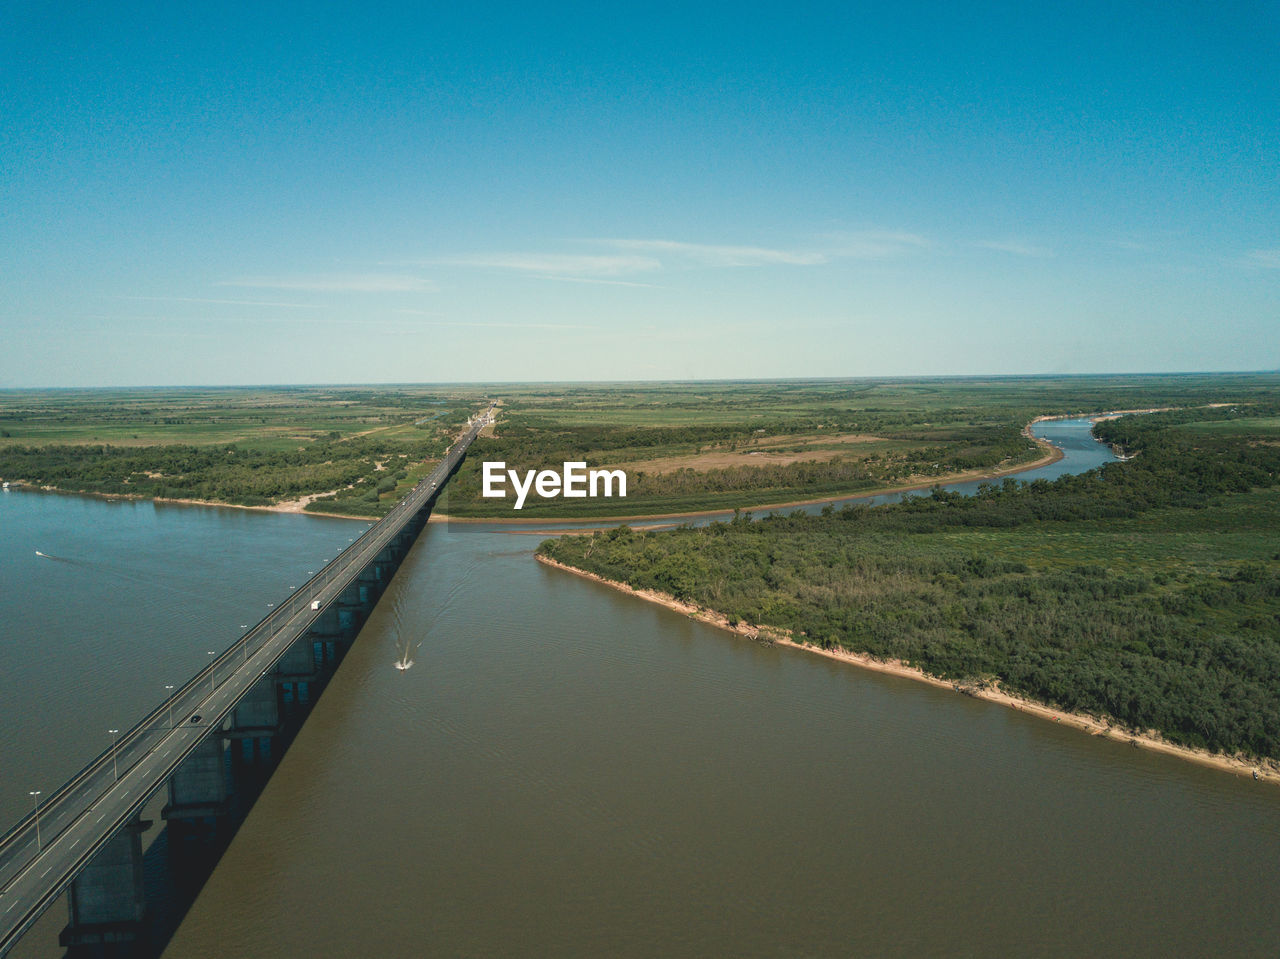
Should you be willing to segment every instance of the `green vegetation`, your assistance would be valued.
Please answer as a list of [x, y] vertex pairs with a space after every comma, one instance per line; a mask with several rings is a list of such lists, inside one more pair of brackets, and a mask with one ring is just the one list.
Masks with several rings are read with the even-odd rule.
[[1034, 416], [1173, 406], [1198, 406], [1225, 400], [1256, 404], [1276, 395], [1280, 375], [1249, 375], [880, 380], [536, 386], [502, 387], [503, 404], [496, 437], [479, 439], [450, 488], [446, 509], [450, 515], [512, 518], [512, 501], [480, 498], [480, 462], [499, 459], [515, 469], [559, 469], [564, 461], [585, 460], [592, 466], [619, 466], [629, 473], [627, 499], [529, 499], [518, 517], [551, 519], [720, 510], [855, 494], [889, 487], [931, 483], [960, 473], [1004, 471], [1036, 459], [1043, 452], [1021, 432]]
[[1081, 377], [556, 385], [541, 384], [482, 387], [305, 388], [0, 391], [0, 478], [71, 491], [196, 499], [252, 505], [316, 495], [308, 510], [377, 517], [402, 496], [490, 394], [502, 400], [495, 436], [481, 436], [446, 491], [442, 509], [452, 515], [511, 518], [513, 501], [480, 498], [480, 463], [498, 459], [519, 470], [559, 468], [565, 460], [626, 469], [629, 478], [627, 499], [529, 499], [519, 517], [552, 519], [718, 510], [858, 494], [878, 489], [931, 483], [963, 473], [986, 475], [1018, 468], [1043, 454], [1022, 430], [1034, 416], [1162, 406], [1204, 408], [1215, 401], [1257, 405], [1276, 393], [1280, 375]]
[[1280, 759], [1280, 481], [1280, 451], [1274, 395], [1245, 405], [1125, 417], [1097, 425], [1100, 437], [1135, 454], [1133, 460], [1050, 482], [990, 484], [971, 498], [936, 491], [892, 506], [828, 509], [820, 516], [795, 514], [660, 532], [617, 530], [544, 542], [538, 550], [551, 558], [639, 588], [655, 588], [746, 622], [788, 630], [807, 641], [902, 660], [953, 682], [990, 684], [1068, 709], [1106, 717], [1134, 730], [1156, 729], [1172, 742]]
[[266, 505], [319, 494], [308, 510], [375, 517], [385, 512], [438, 460], [465, 420], [483, 404], [480, 390], [445, 392], [421, 388], [335, 389], [272, 389], [13, 391], [0, 393], [0, 477], [74, 492], [204, 500], [243, 505]]

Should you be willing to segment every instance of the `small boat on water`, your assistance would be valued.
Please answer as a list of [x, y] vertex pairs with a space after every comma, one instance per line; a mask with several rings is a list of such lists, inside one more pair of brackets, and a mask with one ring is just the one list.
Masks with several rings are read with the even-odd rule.
[[39, 557], [51, 558], [48, 554], [44, 554], [44, 553], [37, 549], [35, 552], [36, 556]]

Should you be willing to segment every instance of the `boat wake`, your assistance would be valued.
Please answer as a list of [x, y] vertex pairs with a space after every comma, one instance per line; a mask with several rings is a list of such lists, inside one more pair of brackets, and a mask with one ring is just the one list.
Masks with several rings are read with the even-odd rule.
[[393, 609], [396, 630], [398, 638], [396, 644], [399, 657], [394, 665], [397, 670], [406, 671], [414, 665], [414, 656], [423, 641], [419, 639], [417, 643], [412, 643], [410, 636], [406, 630], [398, 601]]

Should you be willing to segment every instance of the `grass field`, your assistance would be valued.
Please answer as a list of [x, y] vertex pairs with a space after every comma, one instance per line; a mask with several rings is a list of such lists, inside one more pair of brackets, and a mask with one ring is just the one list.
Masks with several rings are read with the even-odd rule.
[[497, 459], [522, 468], [559, 468], [562, 461], [585, 459], [592, 465], [626, 468], [631, 482], [627, 501], [529, 499], [520, 518], [584, 518], [718, 510], [808, 499], [939, 481], [961, 473], [996, 473], [1036, 459], [1042, 452], [1020, 432], [1034, 416], [1155, 407], [1259, 402], [1277, 393], [1280, 376], [1244, 374], [1128, 377], [958, 378], [816, 381], [503, 386], [505, 406], [496, 437], [480, 441], [451, 488], [446, 510], [453, 516], [512, 517], [511, 501], [481, 499], [478, 462]]
[[378, 430], [391, 440], [412, 437], [414, 421], [436, 409], [481, 395], [428, 389], [222, 388], [202, 390], [183, 389], [0, 391], [0, 445], [105, 444], [126, 446], [238, 444], [265, 450], [285, 449], [336, 434], [341, 438]]
[[305, 388], [0, 391], [0, 475], [9, 480], [84, 492], [263, 505], [325, 493], [307, 508], [317, 511], [376, 516], [390, 508], [434, 463], [467, 418], [482, 406], [483, 390], [472, 388], [439, 389], [427, 387]]
[[1280, 417], [1251, 419], [1247, 422], [1227, 420], [1187, 423], [1184, 428], [1192, 431], [1221, 436], [1255, 436], [1262, 441], [1280, 440]]
[[[0, 478], [87, 492], [197, 499], [257, 505], [339, 491], [308, 509], [376, 516], [398, 500], [488, 396], [502, 400], [498, 424], [479, 439], [448, 491], [446, 509], [455, 516], [511, 517], [511, 502], [479, 497], [479, 462], [499, 459], [520, 470], [554, 468], [571, 459], [628, 470], [628, 500], [531, 500], [520, 515], [548, 519], [725, 509], [846, 494], [944, 479], [957, 473], [994, 472], [1034, 460], [1041, 451], [1020, 432], [1033, 416], [1129, 408], [1258, 402], [1280, 386], [1277, 375], [1233, 375], [963, 378], [675, 383], [0, 391]], [[1209, 432], [1230, 429], [1216, 420], [1203, 425]]]

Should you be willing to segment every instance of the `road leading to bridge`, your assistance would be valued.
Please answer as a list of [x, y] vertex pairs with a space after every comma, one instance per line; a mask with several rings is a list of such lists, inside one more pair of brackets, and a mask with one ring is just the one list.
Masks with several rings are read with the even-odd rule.
[[492, 414], [492, 404], [451, 447], [442, 462], [388, 513], [206, 667], [65, 784], [44, 798], [38, 809], [15, 825], [0, 841], [0, 955], [4, 955], [106, 843], [125, 824], [130, 821], [204, 739], [214, 733], [251, 687], [270, 671], [338, 597], [398, 537], [412, 518], [434, 499]]

